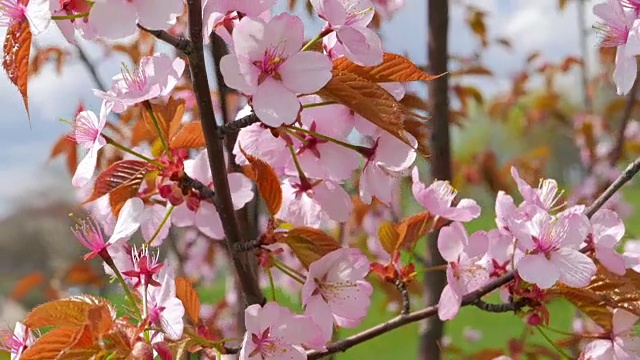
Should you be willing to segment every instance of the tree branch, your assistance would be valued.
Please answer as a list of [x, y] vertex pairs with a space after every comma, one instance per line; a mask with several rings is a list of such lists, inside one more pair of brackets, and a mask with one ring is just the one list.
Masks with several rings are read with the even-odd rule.
[[167, 43], [183, 53], [188, 56], [190, 56], [194, 50], [194, 46], [193, 42], [185, 38], [181, 38], [171, 35], [167, 31], [163, 30], [158, 30], [148, 29], [141, 25], [137, 23], [137, 27], [143, 31], [147, 32], [152, 35], [158, 39]]
[[[388, 321], [368, 329], [337, 342], [327, 345], [326, 350], [320, 351], [313, 351], [307, 352], [308, 360], [319, 359], [330, 354], [345, 351], [354, 346], [367, 341], [385, 333], [411, 323], [432, 317], [437, 314], [439, 306], [435, 305], [404, 315], [400, 315]], [[615, 180], [609, 188], [605, 190], [587, 210], [586, 215], [590, 217], [618, 190], [626, 183], [634, 177], [640, 170], [640, 156], [627, 167], [623, 173]], [[514, 272], [509, 272], [501, 277], [493, 280], [481, 287], [463, 297], [461, 306], [476, 305], [481, 298], [489, 293], [514, 280], [515, 276]]]
[[242, 239], [236, 217], [230, 192], [224, 156], [224, 148], [218, 134], [218, 128], [213, 108], [204, 57], [202, 30], [202, 7], [201, 0], [188, 0], [188, 22], [192, 49], [188, 53], [189, 65], [195, 94], [200, 112], [202, 126], [205, 139], [214, 186], [216, 190], [216, 203], [224, 231], [228, 248], [231, 254], [233, 264], [240, 281], [244, 297], [245, 305], [258, 304], [264, 304], [266, 300], [259, 286], [257, 277], [252, 270], [252, 262], [256, 261], [252, 254], [242, 253], [237, 253], [233, 251], [235, 244], [241, 243]]
[[631, 117], [638, 93], [638, 88], [640, 87], [638, 84], [638, 80], [636, 80], [633, 85], [628, 95], [628, 98], [624, 108], [618, 133], [616, 142], [614, 148], [610, 154], [609, 162], [612, 167], [620, 160], [624, 153], [625, 133], [628, 123]]
[[523, 298], [516, 302], [512, 302], [500, 304], [487, 303], [479, 299], [475, 300], [472, 304], [482, 310], [488, 312], [501, 313], [514, 311], [514, 312], [520, 309], [526, 305], [526, 299]]
[[192, 178], [188, 175], [185, 172], [179, 182], [182, 189], [189, 188], [193, 189], [197, 191], [207, 199], [215, 204], [215, 192], [210, 188], [198, 180]]
[[94, 65], [88, 58], [85, 53], [83, 48], [76, 42], [75, 46], [81, 61], [84, 63], [98, 89], [102, 91], [107, 91], [106, 87], [100, 78]]
[[253, 111], [250, 114], [238, 119], [232, 121], [225, 124], [219, 128], [219, 137], [223, 138], [228, 135], [235, 134], [241, 130], [241, 129], [261, 121]]
[[402, 315], [406, 315], [410, 313], [410, 295], [405, 282], [401, 280], [397, 279], [394, 283], [395, 286], [399, 292], [401, 296], [402, 300], [402, 306], [401, 313]]

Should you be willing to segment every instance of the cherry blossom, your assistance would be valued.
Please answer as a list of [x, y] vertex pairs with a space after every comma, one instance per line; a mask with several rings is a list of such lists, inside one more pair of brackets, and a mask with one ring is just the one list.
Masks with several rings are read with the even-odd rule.
[[122, 275], [126, 276], [133, 279], [133, 283], [132, 287], [135, 289], [141, 285], [144, 289], [148, 286], [162, 286], [159, 282], [153, 278], [162, 268], [165, 265], [162, 263], [158, 263], [159, 251], [155, 253], [155, 256], [149, 253], [149, 248], [145, 246], [138, 251], [134, 246], [131, 253], [131, 257], [133, 266], [131, 270], [121, 271]]
[[598, 339], [588, 343], [580, 357], [581, 360], [630, 360], [640, 358], [640, 338], [632, 331], [639, 317], [623, 309], [618, 308], [613, 310], [612, 330], [609, 339]]
[[397, 185], [397, 181], [400, 177], [404, 176], [409, 168], [414, 162], [417, 156], [415, 149], [417, 142], [413, 136], [407, 133], [406, 136], [411, 144], [411, 146], [403, 142], [387, 132], [380, 130], [375, 138], [376, 140], [371, 148], [363, 148], [361, 152], [365, 157], [366, 161], [359, 182], [359, 193], [360, 197], [364, 203], [370, 204], [374, 196], [382, 202], [388, 204], [391, 202], [393, 189]]
[[[176, 292], [175, 277], [173, 269], [165, 264], [158, 275], [160, 286], [144, 288], [140, 287], [139, 289], [142, 293], [143, 297], [146, 290], [146, 302], [149, 321], [153, 326], [161, 327], [165, 336], [169, 339], [174, 340], [179, 340], [182, 336], [184, 328], [183, 316], [185, 311], [183, 304], [176, 296]], [[162, 341], [162, 338], [155, 337], [154, 341]]]
[[[199, 196], [200, 197], [191, 197], [181, 204], [176, 206], [171, 217], [173, 225], [180, 227], [195, 226], [204, 234], [215, 239], [221, 239], [225, 236], [218, 211], [212, 202]], [[234, 209], [238, 210], [253, 198], [253, 194], [251, 181], [244, 175], [240, 173], [228, 173], [228, 179], [233, 201]], [[200, 181], [211, 188], [213, 188], [212, 178], [208, 158], [207, 151], [203, 149], [194, 160], [188, 160], [184, 162], [184, 170], [191, 177]]]
[[233, 32], [234, 53], [222, 58], [220, 66], [227, 85], [252, 97], [251, 102], [258, 118], [267, 125], [275, 127], [295, 121], [301, 106], [296, 95], [314, 93], [324, 86], [331, 78], [332, 62], [321, 53], [310, 51], [300, 51], [304, 40], [303, 22], [297, 17], [284, 13], [267, 22], [257, 18], [243, 17]]
[[466, 231], [461, 223], [455, 222], [441, 229], [437, 240], [439, 252], [448, 263], [447, 272], [447, 284], [443, 290], [439, 301], [438, 314], [441, 320], [451, 320], [457, 315], [464, 295], [477, 289], [486, 283], [489, 278], [489, 273], [480, 261], [488, 250], [489, 240], [486, 232], [480, 231], [475, 233], [468, 237]]
[[164, 0], [161, 2], [150, 0], [95, 0], [89, 15], [89, 21], [95, 29], [98, 36], [108, 39], [115, 40], [124, 38], [135, 33], [137, 29], [136, 23], [150, 29], [166, 30], [176, 23], [176, 19], [184, 10], [184, 2], [181, 0]]
[[327, 224], [330, 219], [341, 222], [348, 221], [352, 207], [351, 199], [348, 193], [338, 184], [334, 182], [318, 180], [312, 183], [307, 179], [301, 179], [294, 177], [290, 177], [283, 180], [281, 185], [283, 194], [283, 198], [281, 207], [278, 213], [275, 217], [291, 223], [294, 225], [302, 225], [314, 227], [321, 227]]
[[105, 100], [107, 103], [112, 104], [112, 110], [116, 113], [120, 113], [127, 109], [129, 106], [158, 97], [168, 95], [178, 82], [185, 68], [185, 62], [180, 57], [173, 59], [168, 55], [164, 53], [159, 53], [152, 56], [146, 56], [141, 59], [138, 67], [133, 71], [125, 69], [119, 74], [113, 77], [111, 88], [105, 92], [98, 90], [94, 90], [95, 95]]
[[120, 211], [115, 228], [110, 238], [105, 242], [102, 232], [97, 224], [91, 219], [81, 222], [72, 230], [77, 240], [90, 251], [83, 259], [88, 260], [100, 255], [101, 257], [109, 246], [121, 240], [126, 239], [132, 235], [140, 226], [140, 218], [144, 205], [142, 201], [138, 198], [132, 198], [127, 200]]
[[623, 256], [617, 252], [615, 248], [624, 235], [625, 231], [624, 225], [616, 213], [610, 210], [604, 209], [600, 209], [591, 217], [592, 232], [589, 239], [593, 241], [596, 257], [608, 270], [619, 275], [624, 275], [626, 271], [626, 266]]
[[281, 306], [275, 302], [268, 302], [262, 308], [258, 303], [245, 308], [245, 322], [246, 330], [243, 340], [239, 360], [277, 360], [281, 359], [302, 360], [307, 358], [303, 345], [314, 344], [319, 337], [319, 329], [308, 316], [295, 315], [287, 308]]
[[572, 287], [583, 287], [589, 284], [591, 277], [596, 273], [596, 266], [588, 256], [578, 251], [579, 246], [585, 241], [590, 230], [589, 220], [585, 215], [573, 212], [565, 212], [556, 217], [550, 215], [540, 208], [536, 207], [537, 211], [531, 220], [523, 219], [509, 219], [509, 229], [517, 239], [517, 246], [527, 254], [516, 264], [519, 276], [526, 281], [537, 285], [542, 289], [550, 288], [558, 281]]
[[12, 333], [11, 331], [0, 333], [0, 350], [6, 350], [11, 356], [11, 360], [19, 360], [25, 350], [36, 342], [36, 338], [32, 331], [30, 331], [22, 322], [17, 322]]
[[[373, 18], [375, 10], [371, 0], [309, 0], [320, 17], [328, 22], [324, 28], [335, 31], [324, 38], [324, 45], [332, 51], [342, 53], [354, 63], [365, 66], [372, 66], [380, 64], [383, 59], [383, 52], [380, 39], [376, 33], [367, 27]], [[340, 50], [335, 49], [339, 45]]]
[[324, 256], [310, 265], [308, 275], [302, 290], [302, 302], [306, 309], [305, 313], [312, 317], [315, 323], [320, 326], [324, 340], [329, 341], [332, 333], [333, 323], [343, 327], [354, 327], [358, 326], [367, 313], [373, 288], [368, 282], [364, 280], [370, 269], [370, 263], [364, 254], [357, 248], [341, 248]]
[[405, 0], [373, 0], [376, 10], [383, 14], [387, 18], [392, 18], [393, 14], [402, 8], [405, 4]]
[[457, 194], [457, 192], [447, 181], [435, 180], [428, 188], [420, 181], [418, 168], [414, 167], [412, 174], [413, 183], [412, 188], [413, 195], [418, 202], [434, 216], [440, 216], [449, 220], [466, 222], [477, 218], [480, 214], [481, 210], [478, 204], [472, 199], [461, 199], [456, 206], [451, 205]]
[[18, 22], [27, 21], [32, 35], [35, 36], [45, 31], [48, 27], [51, 21], [51, 15], [49, 0], [29, 0], [25, 6], [23, 1], [19, 0], [0, 0], [0, 26], [4, 27], [8, 27]]
[[553, 206], [557, 203], [561, 194], [558, 190], [558, 183], [553, 179], [542, 179], [539, 184], [538, 188], [533, 188], [520, 177], [516, 167], [511, 167], [511, 174], [516, 182], [518, 189], [524, 200], [527, 203], [538, 206], [546, 210], [551, 210]]
[[78, 114], [73, 125], [73, 131], [69, 137], [81, 147], [88, 150], [87, 154], [80, 162], [72, 179], [72, 185], [76, 187], [81, 187], [87, 184], [92, 177], [95, 170], [99, 150], [106, 145], [106, 140], [101, 136], [107, 121], [106, 117], [113, 107], [110, 103], [103, 101], [100, 112], [99, 117], [90, 110], [83, 111]]
[[147, 241], [154, 240], [148, 245], [153, 246], [160, 246], [169, 233], [171, 222], [171, 213], [165, 222], [165, 218], [169, 210], [167, 206], [153, 202], [146, 204], [145, 205], [141, 218], [141, 233], [144, 240]]
[[[88, 18], [83, 18], [77, 19], [55, 20], [58, 27], [67, 41], [72, 44], [76, 44], [75, 34], [78, 29], [84, 38], [91, 39], [95, 37], [95, 30], [88, 22]], [[51, 13], [55, 16], [76, 16], [82, 14], [89, 13], [91, 6], [87, 0], [63, 0], [59, 1], [50, 1], [50, 7]]]
[[609, 0], [604, 3], [596, 4], [593, 9], [594, 13], [603, 20], [602, 30], [604, 37], [601, 46], [606, 47], [617, 47], [615, 62], [616, 66], [613, 72], [613, 79], [616, 84], [618, 96], [629, 92], [634, 82], [637, 75], [637, 69], [636, 56], [640, 54], [640, 23], [635, 18], [633, 13], [625, 11], [620, 0]]
[[224, 39], [229, 45], [233, 45], [229, 29], [236, 25], [239, 18], [238, 13], [242, 13], [244, 16], [255, 17], [260, 17], [265, 13], [269, 14], [269, 9], [275, 4], [277, 0], [204, 0], [202, 13], [203, 15], [203, 36], [206, 44], [208, 41], [210, 34], [214, 31]]

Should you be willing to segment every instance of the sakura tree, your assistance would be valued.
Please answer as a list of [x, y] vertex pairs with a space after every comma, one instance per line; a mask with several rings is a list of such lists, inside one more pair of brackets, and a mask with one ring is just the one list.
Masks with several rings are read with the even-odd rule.
[[[567, 198], [556, 179], [532, 177], [527, 166], [507, 166], [492, 183], [496, 194], [488, 209], [455, 189], [453, 168], [448, 133], [454, 116], [449, 103], [449, 77], [465, 112], [464, 98], [474, 91], [454, 81], [447, 48], [448, 2], [429, 0], [429, 73], [406, 57], [385, 51], [375, 27], [403, 5], [403, 1], [361, 0], [299, 0], [324, 25], [314, 37], [305, 40], [305, 21], [293, 12], [297, 1], [289, 1], [290, 12], [274, 13], [277, 0], [55, 0], [1, 0], [1, 24], [7, 27], [3, 67], [22, 95], [28, 116], [27, 83], [42, 52], [31, 57], [31, 39], [56, 25], [72, 45], [82, 39], [104, 44], [128, 55], [131, 61], [104, 86], [96, 75], [93, 95], [102, 102], [98, 109], [81, 108], [69, 123], [72, 128], [55, 146], [54, 155], [66, 154], [72, 179], [88, 217], [78, 216], [72, 234], [88, 251], [83, 260], [103, 262], [105, 275], [118, 283], [127, 302], [118, 308], [109, 300], [93, 295], [62, 297], [35, 307], [13, 330], [2, 333], [2, 347], [14, 359], [177, 359], [194, 357], [228, 359], [320, 359], [351, 348], [397, 328], [426, 319], [432, 335], [424, 344], [423, 358], [521, 359], [526, 358], [637, 359], [640, 353], [633, 329], [640, 315], [640, 250], [635, 242], [622, 241], [626, 233], [619, 189], [640, 170], [640, 158], [628, 162], [624, 155], [631, 109], [625, 113], [615, 147], [607, 146], [585, 115], [576, 120], [576, 141], [589, 177]], [[464, 306], [521, 317], [530, 331], [549, 331], [550, 301], [565, 298], [580, 312], [580, 326], [561, 343], [548, 338], [548, 347], [521, 342], [506, 349], [464, 353], [464, 344], [448, 344], [442, 340], [442, 323], [456, 318]], [[619, 95], [630, 93], [629, 110], [635, 104], [640, 3], [630, 0], [611, 0], [594, 6], [594, 13], [601, 18], [602, 47], [617, 47], [612, 76]], [[342, 328], [358, 328], [372, 308], [372, 293], [384, 289], [397, 316], [345, 338], [337, 332]], [[227, 289], [214, 304], [206, 304], [196, 285], [217, 275], [226, 277]], [[494, 210], [496, 223], [488, 230], [468, 231], [468, 225]], [[487, 43], [481, 12], [470, 6], [470, 27]], [[407, 87], [413, 81], [429, 85], [428, 103]], [[403, 214], [402, 197], [410, 197], [421, 207], [416, 213]], [[539, 71], [557, 71], [580, 61], [574, 60]], [[286, 306], [280, 294], [285, 293], [300, 306]], [[518, 99], [509, 98], [495, 107], [508, 108]], [[474, 65], [461, 72], [484, 73], [483, 68]], [[430, 161], [429, 172], [418, 166], [423, 159]], [[425, 299], [419, 297], [421, 279], [424, 283]], [[210, 52], [213, 66], [204, 62]]]

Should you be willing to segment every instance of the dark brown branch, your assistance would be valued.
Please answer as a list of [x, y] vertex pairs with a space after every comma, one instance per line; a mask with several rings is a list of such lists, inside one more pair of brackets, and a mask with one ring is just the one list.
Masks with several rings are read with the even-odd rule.
[[234, 245], [234, 251], [240, 253], [251, 251], [256, 249], [260, 247], [262, 243], [261, 239], [255, 239], [250, 241], [246, 241]]
[[216, 190], [216, 203], [224, 230], [227, 246], [230, 251], [233, 264], [243, 292], [245, 305], [258, 304], [264, 304], [266, 300], [260, 288], [256, 274], [252, 270], [256, 259], [249, 254], [233, 252], [233, 247], [237, 244], [242, 242], [242, 238], [236, 218], [228, 182], [223, 144], [218, 135], [218, 127], [213, 108], [204, 57], [202, 30], [202, 5], [201, 0], [188, 0], [188, 23], [192, 49], [187, 53], [194, 91], [200, 112], [202, 129], [204, 134], [214, 186]]
[[188, 39], [174, 36], [170, 34], [164, 30], [158, 30], [148, 29], [141, 25], [137, 23], [137, 27], [143, 31], [147, 32], [155, 37], [160, 40], [167, 43], [183, 53], [188, 56], [191, 55], [194, 49], [194, 43]]
[[625, 134], [628, 123], [631, 117], [638, 93], [638, 89], [639, 87], [637, 79], [633, 85], [629, 93], [622, 116], [620, 124], [614, 149], [610, 152], [609, 162], [612, 167], [622, 158], [624, 152], [625, 138]]
[[[340, 341], [327, 345], [326, 350], [320, 351], [311, 351], [307, 353], [309, 360], [318, 359], [330, 354], [345, 351], [354, 346], [372, 339], [385, 333], [408, 324], [432, 317], [437, 314], [439, 306], [435, 305], [408, 314], [398, 316], [384, 323], [380, 324]], [[587, 210], [586, 215], [590, 217], [618, 190], [636, 174], [640, 171], [640, 157], [633, 161], [625, 170], [613, 183], [607, 190], [605, 190]], [[501, 277], [493, 280], [476, 290], [464, 296], [462, 300], [462, 306], [466, 306], [475, 304], [485, 295], [514, 280], [515, 277], [514, 272], [509, 272]]]
[[80, 60], [82, 61], [89, 72], [95, 84], [99, 90], [103, 91], [107, 91], [106, 87], [100, 78], [94, 65], [88, 58], [84, 50], [80, 45], [76, 43], [75, 46], [77, 50]]
[[255, 123], [260, 122], [260, 120], [254, 112], [251, 112], [250, 114], [238, 119], [225, 124], [219, 128], [219, 137], [223, 138], [228, 135], [235, 134], [243, 128], [247, 127]]
[[198, 180], [192, 178], [185, 173], [180, 180], [180, 184], [181, 188], [190, 188], [195, 190], [199, 192], [205, 199], [210, 201], [215, 204], [215, 192], [210, 188]]
[[[448, 61], [448, 39], [449, 1], [428, 0], [428, 62], [432, 73], [445, 74], [429, 82], [429, 94], [432, 123], [430, 144], [431, 154], [430, 160], [433, 179], [452, 180], [451, 164], [449, 90]], [[418, 354], [418, 359], [425, 360], [439, 360], [441, 356], [441, 340], [444, 330], [443, 322], [437, 317], [432, 317], [427, 320], [420, 333], [420, 342]], [[446, 274], [442, 271], [426, 272], [423, 278], [425, 306], [430, 306], [438, 303], [440, 295], [446, 284]], [[428, 237], [426, 255], [429, 267], [437, 267], [446, 264], [438, 249], [437, 242], [439, 231], [435, 231]]]
[[489, 312], [499, 313], [510, 312], [514, 312], [520, 309], [526, 305], [526, 299], [520, 299], [519, 301], [500, 304], [486, 303], [480, 299], [476, 299], [472, 304], [482, 310]]

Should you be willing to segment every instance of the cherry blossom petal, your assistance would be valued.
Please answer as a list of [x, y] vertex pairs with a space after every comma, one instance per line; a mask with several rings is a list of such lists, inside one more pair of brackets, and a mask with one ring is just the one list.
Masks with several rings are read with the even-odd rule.
[[164, 220], [168, 210], [165, 206], [158, 204], [153, 204], [146, 206], [141, 217], [141, 232], [144, 240], [148, 241], [152, 239], [153, 235], [158, 231], [157, 235], [152, 243], [149, 244], [152, 246], [160, 246], [169, 233], [171, 221], [170, 217], [162, 226], [159, 231], [158, 229]]
[[135, 0], [134, 4], [137, 10], [140, 24], [149, 29], [157, 29], [166, 30], [176, 23], [176, 17], [184, 12], [184, 4], [182, 0], [163, 0], [159, 2], [156, 0]]
[[266, 78], [263, 83], [259, 85], [256, 92], [253, 97], [252, 104], [258, 118], [267, 125], [274, 127], [278, 127], [284, 124], [290, 124], [295, 121], [300, 109], [300, 104], [296, 95], [284, 87], [282, 83], [272, 78]]
[[184, 227], [193, 226], [195, 223], [195, 213], [187, 207], [184, 202], [182, 205], [176, 206], [172, 214], [171, 219], [172, 224], [179, 227]]
[[219, 215], [214, 205], [206, 202], [201, 202], [200, 207], [197, 212], [195, 218], [195, 224], [201, 232], [210, 237], [214, 239], [220, 239], [224, 238], [224, 232], [221, 220]]
[[613, 78], [616, 85], [617, 93], [619, 95], [624, 95], [628, 93], [631, 89], [635, 81], [637, 74], [637, 63], [635, 57], [624, 57], [617, 52], [615, 62], [615, 67], [613, 73]]
[[639, 317], [623, 309], [618, 308], [614, 310], [612, 323], [613, 327], [613, 334], [617, 335], [621, 335], [632, 330]]
[[519, 261], [517, 265], [518, 275], [524, 280], [530, 283], [537, 284], [540, 288], [545, 289], [549, 288], [555, 284], [560, 278], [560, 272], [556, 265], [550, 261], [542, 254], [528, 254]]
[[282, 64], [279, 69], [280, 78], [284, 86], [294, 93], [314, 93], [323, 87], [331, 78], [332, 63], [326, 56], [321, 53], [310, 51], [303, 51], [293, 55]]
[[[132, 3], [124, 0], [96, 0], [91, 9], [88, 20], [93, 26], [97, 34], [102, 37], [113, 40], [120, 39], [135, 33], [137, 29], [136, 25], [137, 17], [137, 13], [135, 8]], [[118, 18], [118, 22], [113, 20]]]
[[586, 255], [574, 249], [566, 248], [561, 248], [551, 254], [550, 260], [560, 273], [560, 281], [565, 284], [572, 287], [582, 287], [586, 286], [590, 283], [592, 276], [596, 274], [597, 269], [593, 261]]
[[[283, 13], [269, 20], [264, 29], [263, 40], [264, 45], [268, 48], [277, 48], [279, 51], [279, 56], [286, 59], [291, 57], [301, 49], [304, 41], [304, 26], [300, 18], [287, 13]], [[286, 39], [286, 41], [281, 40]]]
[[142, 215], [144, 208], [144, 202], [139, 198], [135, 197], [126, 201], [119, 213], [117, 221], [113, 233], [108, 241], [109, 245], [118, 241], [129, 237], [139, 228]]
[[332, 219], [339, 222], [345, 222], [349, 220], [352, 208], [352, 202], [348, 193], [339, 185], [325, 180], [324, 182], [314, 187], [314, 198], [320, 205], [323, 211]]
[[89, 183], [89, 181], [93, 176], [97, 162], [98, 152], [102, 146], [92, 146], [88, 152], [78, 165], [72, 179], [72, 185], [75, 187], [81, 187]]
[[342, 26], [336, 33], [338, 39], [344, 46], [345, 54], [350, 60], [359, 65], [366, 66], [374, 66], [383, 62], [383, 52], [380, 39], [374, 31], [364, 26]]
[[462, 224], [458, 222], [453, 222], [451, 225], [441, 228], [437, 241], [438, 250], [444, 259], [449, 262], [453, 262], [457, 261], [459, 256], [464, 250], [464, 246], [468, 241], [466, 232]]
[[442, 292], [438, 305], [438, 313], [440, 320], [444, 321], [453, 319], [459, 311], [461, 305], [462, 299], [462, 295], [453, 291], [451, 285], [446, 285]]
[[233, 205], [235, 210], [241, 209], [244, 205], [253, 199], [254, 195], [252, 188], [253, 186], [251, 182], [244, 174], [238, 173], [231, 173], [227, 175], [230, 189], [232, 196]]
[[626, 265], [625, 260], [622, 254], [618, 253], [616, 250], [609, 247], [600, 247], [596, 245], [596, 256], [599, 262], [603, 265], [610, 271], [621, 276], [623, 276], [626, 272]]
[[229, 54], [222, 57], [220, 64], [220, 68], [224, 78], [225, 83], [230, 87], [239, 91], [245, 94], [252, 95], [256, 91], [256, 87], [257, 83], [252, 85], [248, 84], [246, 77], [242, 74], [240, 70], [238, 58], [233, 55]]
[[27, 4], [25, 12], [29, 23], [30, 29], [32, 36], [36, 36], [40, 34], [46, 30], [51, 22], [51, 18], [52, 14], [50, 8], [50, 0], [29, 0]]

